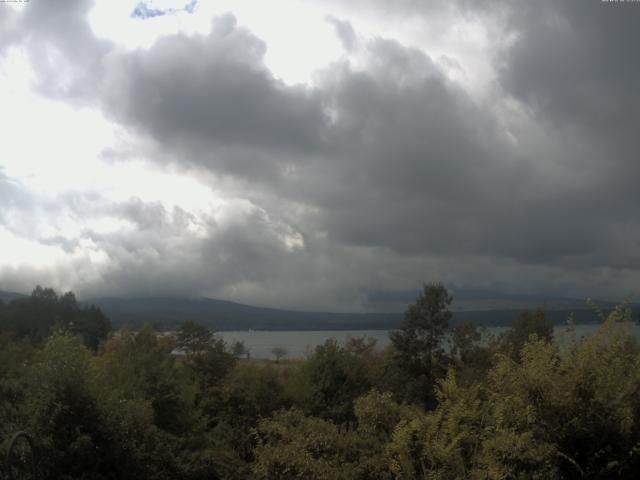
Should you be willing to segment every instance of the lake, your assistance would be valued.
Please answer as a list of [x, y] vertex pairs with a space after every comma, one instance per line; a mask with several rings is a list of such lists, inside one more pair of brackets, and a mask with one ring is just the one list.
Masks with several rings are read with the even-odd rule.
[[[357, 330], [343, 331], [228, 331], [218, 332], [228, 344], [238, 341], [243, 341], [246, 347], [250, 350], [252, 358], [272, 358], [271, 350], [275, 347], [284, 347], [288, 353], [286, 358], [296, 358], [303, 357], [305, 353], [322, 344], [329, 338], [334, 338], [343, 344], [350, 338], [366, 336], [376, 340], [378, 348], [383, 348], [390, 343], [388, 335], [390, 330]], [[599, 325], [594, 324], [576, 325], [575, 330], [578, 338], [595, 331]], [[486, 332], [490, 335], [497, 335], [505, 331], [509, 327], [489, 327]], [[633, 324], [631, 328], [635, 337], [640, 339], [640, 325]], [[557, 326], [553, 329], [556, 337], [565, 330], [566, 326]]]

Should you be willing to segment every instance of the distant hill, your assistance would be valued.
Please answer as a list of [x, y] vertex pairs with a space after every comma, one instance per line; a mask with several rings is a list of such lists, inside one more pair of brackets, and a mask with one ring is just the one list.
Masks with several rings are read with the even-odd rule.
[[[89, 299], [81, 303], [98, 305], [116, 328], [126, 325], [134, 327], [150, 323], [161, 329], [177, 329], [186, 319], [207, 325], [216, 330], [357, 330], [392, 329], [398, 327], [403, 317], [402, 310], [415, 300], [416, 292], [402, 293], [407, 298], [391, 298], [397, 305], [396, 310], [389, 313], [354, 313], [310, 312], [258, 307], [228, 301], [197, 297], [192, 298], [163, 296], [130, 298], [104, 297]], [[558, 297], [540, 297], [521, 295], [507, 295], [496, 293], [454, 292], [453, 317], [452, 324], [468, 321], [485, 326], [509, 326], [521, 311], [544, 305], [551, 320], [558, 325], [564, 323], [572, 312], [577, 323], [596, 323], [600, 319], [580, 300]], [[6, 302], [28, 296], [20, 293], [0, 291], [0, 299]], [[606, 315], [614, 305], [609, 302], [598, 302]], [[634, 305], [634, 318], [638, 318], [638, 305]]]
[[[547, 311], [556, 310], [560, 311], [575, 310], [587, 310], [586, 298], [573, 298], [547, 295], [513, 294], [489, 290], [451, 289], [450, 292], [454, 298], [450, 309], [455, 312], [494, 311], [532, 309], [543, 306]], [[406, 306], [414, 302], [420, 290], [407, 290], [405, 291], [371, 291], [368, 295], [368, 304], [372, 310], [397, 312], [403, 311]], [[613, 308], [614, 302], [594, 300], [602, 308]]]
[[183, 298], [161, 297], [133, 298], [92, 298], [89, 302], [99, 306], [115, 325], [137, 325], [148, 322], [156, 323], [160, 327], [168, 329], [176, 328], [186, 320], [190, 320], [205, 324], [217, 330], [245, 330], [249, 329], [270, 330], [339, 330], [362, 329], [387, 329], [397, 325], [401, 318], [399, 313], [368, 313], [364, 314], [313, 312], [306, 312], [258, 307], [227, 301], [204, 298]]
[[25, 298], [28, 296], [23, 294], [14, 292], [9, 292], [0, 290], [0, 300], [5, 301], [3, 302], [8, 302], [12, 300], [23, 298]]
[[[89, 302], [98, 305], [115, 326], [129, 325], [134, 326], [152, 322], [162, 329], [174, 329], [187, 320], [199, 322], [217, 330], [357, 330], [390, 329], [397, 328], [404, 316], [400, 313], [352, 313], [306, 312], [257, 307], [227, 301], [204, 298], [145, 297], [147, 298], [93, 298]], [[513, 308], [509, 309], [455, 311], [452, 323], [456, 324], [467, 321], [486, 326], [509, 326], [524, 308]], [[547, 309], [547, 313], [555, 324], [564, 324], [572, 312], [577, 323], [591, 323], [599, 321], [597, 315], [583, 305], [579, 308]], [[610, 310], [605, 306], [604, 310], [606, 314]]]

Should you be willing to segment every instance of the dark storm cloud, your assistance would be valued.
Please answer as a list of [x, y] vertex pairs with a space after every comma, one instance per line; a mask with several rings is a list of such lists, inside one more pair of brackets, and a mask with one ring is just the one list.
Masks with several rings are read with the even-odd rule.
[[150, 134], [160, 143], [171, 148], [178, 157], [215, 169], [226, 168], [235, 173], [248, 175], [273, 168], [274, 158], [263, 159], [263, 164], [248, 165], [246, 157], [260, 157], [260, 151], [267, 149], [271, 154], [305, 154], [321, 148], [325, 119], [317, 94], [302, 87], [288, 87], [275, 79], [262, 63], [266, 45], [248, 32], [235, 26], [235, 17], [227, 16], [216, 20], [209, 36], [166, 36], [157, 41], [151, 49], [115, 57], [110, 64], [110, 73], [105, 86], [105, 104], [117, 120]]
[[[471, 101], [460, 89], [449, 83], [426, 56], [391, 42], [376, 41], [371, 47], [377, 65], [368, 73], [348, 71], [332, 75], [335, 80], [333, 95], [337, 111], [341, 161], [336, 162], [333, 181], [339, 184], [338, 192], [322, 199], [326, 228], [337, 240], [356, 244], [389, 247], [401, 253], [414, 254], [472, 253], [483, 255], [512, 257], [522, 261], [549, 261], [565, 255], [578, 254], [593, 248], [601, 234], [586, 227], [576, 213], [566, 209], [566, 191], [549, 191], [544, 169], [516, 158], [518, 154], [500, 134], [495, 120]], [[555, 218], [548, 216], [553, 210]]]
[[[640, 192], [637, 186], [638, 63], [632, 61], [639, 34], [634, 27], [640, 11], [599, 2], [483, 2], [429, 3], [407, 1], [367, 3], [397, 16], [459, 13], [500, 17], [515, 40], [492, 46], [498, 77], [490, 98], [476, 98], [449, 79], [429, 53], [385, 38], [358, 41], [350, 22], [329, 18], [347, 51], [357, 51], [363, 59], [357, 66], [344, 59], [318, 72], [314, 86], [290, 86], [276, 79], [263, 62], [267, 45], [228, 16], [216, 19], [210, 35], [165, 35], [146, 51], [118, 52], [94, 38], [85, 21], [87, 3], [71, 2], [69, 16], [56, 15], [58, 4], [38, 7], [21, 20], [35, 32], [24, 37], [36, 60], [46, 44], [56, 47], [71, 72], [71, 84], [47, 65], [37, 70], [52, 97], [94, 98], [110, 117], [153, 145], [146, 153], [154, 161], [176, 165], [210, 183], [229, 181], [236, 199], [223, 223], [212, 214], [201, 215], [135, 199], [115, 204], [87, 201], [69, 204], [72, 211], [124, 220], [130, 228], [104, 234], [88, 227], [82, 235], [107, 254], [109, 265], [90, 289], [115, 293], [206, 293], [266, 304], [313, 306], [366, 301], [366, 290], [408, 290], [424, 279], [503, 285], [516, 281], [525, 288], [549, 289], [549, 281], [572, 293], [596, 286], [613, 292], [637, 279], [640, 266], [640, 225], [636, 216]], [[61, 237], [42, 239], [72, 250], [76, 246]]]
[[[219, 173], [239, 174], [263, 183], [261, 189], [278, 188], [278, 193], [323, 209], [315, 219], [335, 241], [358, 245], [385, 246], [401, 252], [426, 253], [466, 250], [485, 252], [492, 234], [479, 227], [487, 216], [495, 214], [501, 188], [498, 178], [508, 181], [524, 170], [506, 163], [496, 141], [495, 122], [476, 107], [462, 90], [450, 84], [426, 54], [389, 40], [376, 39], [368, 47], [370, 64], [367, 72], [352, 71], [347, 65], [328, 72], [319, 94], [277, 84], [262, 67], [263, 45], [248, 33], [237, 29], [229, 17], [219, 22], [210, 37], [165, 37], [149, 51], [118, 59], [108, 88], [110, 105], [122, 104], [114, 113], [139, 128], [150, 132], [159, 143], [170, 147], [189, 163], [195, 159], [187, 154], [197, 152], [196, 161]], [[274, 170], [286, 152], [300, 171], [291, 178], [263, 176], [264, 170]], [[336, 116], [329, 124], [322, 112], [328, 109]]]
[[[391, 100], [386, 104], [396, 106], [401, 115], [380, 109], [370, 117], [405, 119], [397, 130], [390, 122], [369, 136], [382, 141], [374, 143], [366, 158], [375, 158], [375, 152], [384, 152], [386, 158], [394, 158], [387, 170], [376, 169], [386, 180], [371, 183], [383, 189], [399, 177], [397, 195], [371, 195], [370, 220], [341, 209], [343, 227], [335, 229], [363, 242], [370, 241], [393, 245], [384, 235], [394, 236], [396, 246], [424, 245], [424, 252], [473, 252], [496, 258], [505, 257], [532, 264], [556, 263], [576, 268], [583, 266], [609, 266], [637, 269], [640, 262], [637, 237], [637, 208], [640, 203], [637, 128], [640, 118], [639, 63], [634, 61], [639, 38], [640, 9], [634, 4], [614, 5], [599, 1], [575, 2], [511, 2], [457, 3], [469, 16], [475, 13], [505, 15], [516, 42], [497, 49], [495, 59], [506, 94], [517, 98], [543, 136], [536, 141], [530, 131], [518, 131], [518, 145], [509, 146], [493, 126], [496, 119], [487, 105], [454, 108], [466, 100], [463, 91], [430, 95], [424, 87], [420, 95], [406, 90], [392, 101], [393, 85], [381, 87], [379, 98]], [[412, 183], [423, 184], [423, 193], [436, 192], [428, 201], [411, 201]], [[426, 140], [422, 148], [413, 148], [405, 133], [416, 130], [415, 138]], [[359, 103], [370, 109], [382, 104], [372, 95]], [[411, 120], [411, 105], [424, 114]], [[436, 99], [442, 103], [445, 114], [435, 112]], [[424, 168], [410, 159], [413, 150]], [[356, 88], [357, 96], [368, 90]], [[391, 58], [386, 65], [398, 63]], [[385, 76], [373, 74], [378, 81]]]
[[519, 33], [518, 39], [505, 53], [500, 79], [506, 89], [533, 109], [541, 122], [546, 122], [553, 128], [568, 135], [576, 131], [582, 141], [593, 147], [595, 158], [575, 165], [576, 168], [594, 168], [601, 176], [601, 193], [619, 196], [621, 185], [626, 198], [620, 203], [637, 204], [640, 199], [634, 180], [640, 173], [637, 160], [640, 156], [640, 145], [637, 141], [637, 125], [640, 118], [640, 64], [637, 60], [637, 47], [640, 42], [640, 9], [637, 4], [593, 1], [544, 2], [536, 10], [530, 6], [512, 17], [513, 26]]
[[514, 15], [513, 23], [520, 35], [507, 52], [501, 79], [507, 89], [557, 122], [574, 122], [607, 133], [629, 128], [629, 115], [637, 115], [638, 109], [637, 85], [640, 78], [640, 67], [637, 61], [637, 46], [640, 39], [640, 32], [637, 27], [640, 13], [634, 5], [609, 5], [605, 2], [591, 0], [586, 2], [575, 1], [543, 3], [536, 9], [528, 8], [526, 14]]
[[[559, 140], [556, 150], [542, 145], [523, 151], [509, 142], [490, 106], [476, 101], [450, 81], [426, 53], [386, 39], [375, 39], [366, 44], [367, 68], [355, 70], [347, 64], [337, 65], [322, 74], [320, 84], [314, 89], [286, 86], [275, 81], [262, 64], [263, 44], [228, 18], [220, 20], [209, 37], [166, 37], [149, 50], [118, 59], [108, 93], [123, 103], [113, 112], [119, 118], [151, 133], [158, 143], [173, 149], [179, 162], [198, 163], [218, 173], [239, 175], [254, 181], [254, 187], [315, 207], [315, 211], [300, 223], [326, 231], [333, 241], [350, 245], [388, 248], [402, 255], [473, 254], [535, 264], [554, 262], [591, 265], [605, 264], [617, 255], [604, 253], [626, 243], [617, 238], [625, 228], [617, 228], [590, 196], [590, 186], [559, 175], [556, 179], [554, 168], [580, 165], [570, 141], [582, 138], [579, 131]], [[524, 58], [518, 54], [521, 39], [505, 55], [501, 79], [507, 88]], [[288, 161], [294, 165], [294, 174], [285, 176], [282, 166]], [[338, 36], [354, 37], [339, 22]], [[637, 255], [625, 249], [625, 254], [635, 263]], [[535, 74], [521, 74], [535, 83]], [[519, 95], [527, 105], [532, 105], [525, 94]], [[591, 228], [595, 220], [604, 228]], [[584, 160], [599, 163], [597, 157]]]
[[[318, 246], [314, 247], [312, 256], [308, 250], [288, 247], [284, 239], [293, 233], [290, 227], [269, 216], [265, 211], [257, 207], [245, 205], [245, 209], [231, 209], [229, 219], [221, 222], [210, 216], [195, 216], [178, 208], [169, 211], [154, 203], [133, 198], [116, 206], [103, 205], [103, 212], [131, 222], [133, 228], [105, 233], [89, 229], [83, 231], [83, 236], [109, 257], [109, 264], [101, 273], [99, 282], [85, 282], [81, 288], [83, 296], [112, 294], [117, 295], [155, 295], [159, 294], [182, 295], [206, 294], [212, 296], [242, 299], [250, 302], [276, 306], [284, 304], [302, 307], [343, 304], [350, 308], [358, 291], [339, 279], [342, 273]], [[189, 233], [190, 227], [197, 227], [198, 234]], [[329, 278], [339, 282], [334, 285], [327, 285]], [[153, 221], [153, 226], [148, 222], [147, 212]]]
[[[580, 246], [580, 239], [590, 238], [593, 257], [606, 264], [637, 269], [639, 262], [637, 240], [638, 222], [637, 214], [640, 198], [637, 180], [640, 176], [640, 145], [637, 140], [637, 127], [640, 120], [640, 64], [637, 60], [637, 46], [640, 42], [640, 7], [632, 2], [604, 2], [593, 0], [585, 2], [518, 2], [510, 5], [509, 25], [517, 34], [515, 42], [498, 54], [499, 79], [504, 89], [528, 107], [539, 125], [561, 139], [565, 152], [557, 156], [556, 162], [571, 172], [575, 178], [587, 179], [572, 192], [565, 192], [563, 202], [548, 206], [551, 217], [559, 210], [564, 213], [561, 218], [573, 220], [574, 233], [570, 235]], [[557, 221], [555, 229], [567, 224]], [[589, 234], [590, 227], [599, 234]]]

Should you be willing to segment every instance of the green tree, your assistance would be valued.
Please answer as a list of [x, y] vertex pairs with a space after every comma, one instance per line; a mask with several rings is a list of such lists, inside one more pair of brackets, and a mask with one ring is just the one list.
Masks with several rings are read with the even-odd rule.
[[80, 308], [76, 310], [74, 315], [69, 318], [66, 322], [67, 327], [71, 332], [80, 336], [86, 346], [95, 352], [100, 344], [105, 341], [108, 335], [111, 331], [111, 324], [109, 320], [98, 307], [91, 305], [91, 306]]
[[439, 402], [436, 409], [399, 423], [395, 429], [389, 450], [395, 475], [401, 479], [428, 478], [450, 479], [601, 478], [636, 479], [640, 461], [640, 411], [637, 394], [640, 390], [640, 350], [627, 329], [630, 316], [624, 308], [617, 308], [595, 334], [576, 340], [562, 351], [556, 343], [534, 337], [526, 341], [516, 358], [500, 353], [495, 365], [486, 376], [473, 385], [459, 385], [453, 368], [439, 384], [437, 392]]
[[196, 354], [208, 350], [215, 343], [216, 339], [215, 333], [212, 330], [205, 326], [189, 320], [184, 322], [177, 332], [176, 341], [176, 347], [187, 354]]
[[0, 335], [0, 440], [6, 440], [17, 431], [25, 429], [34, 413], [25, 407], [33, 384], [30, 376], [32, 372], [33, 356], [37, 354], [37, 349], [26, 339], [17, 340], [9, 335]]
[[[230, 430], [225, 427], [228, 423], [226, 419], [221, 417], [221, 411], [224, 407], [223, 388], [224, 380], [236, 364], [238, 360], [232, 353], [228, 352], [224, 340], [206, 327], [190, 321], [185, 323], [178, 332], [176, 343], [178, 350], [184, 354], [184, 364], [188, 370], [190, 378], [197, 387], [194, 403], [202, 414], [207, 429], [220, 429], [229, 439]], [[232, 437], [236, 443], [243, 443], [244, 432], [236, 432]]]
[[389, 392], [381, 393], [375, 390], [371, 390], [370, 392], [358, 398], [354, 404], [354, 409], [358, 422], [358, 430], [364, 434], [374, 436], [380, 436], [385, 440], [389, 440], [398, 423], [402, 420], [410, 420], [422, 413], [417, 406], [412, 406], [404, 404], [399, 404], [393, 399], [393, 395]]
[[[186, 366], [177, 355], [171, 354], [175, 347], [175, 340], [169, 336], [161, 336], [147, 325], [138, 332], [127, 329], [122, 330], [107, 341], [97, 356], [92, 358], [93, 374], [91, 384], [102, 413], [102, 422], [109, 433], [110, 447], [102, 451], [102, 462], [109, 478], [214, 478], [212, 467], [207, 467], [195, 450], [202, 454], [207, 451], [211, 443], [205, 435], [200, 411], [195, 406], [197, 387]], [[194, 472], [203, 470], [209, 473], [199, 477]]]
[[451, 328], [451, 355], [459, 360], [463, 363], [468, 363], [482, 338], [482, 333], [478, 327], [471, 322], [468, 321]]
[[440, 283], [424, 284], [423, 291], [417, 298], [415, 303], [409, 306], [405, 313], [404, 318], [399, 330], [391, 332], [390, 337], [396, 353], [396, 362], [413, 378], [413, 382], [406, 385], [407, 389], [406, 396], [409, 400], [433, 406], [433, 383], [440, 373], [445, 356], [442, 344], [452, 315], [449, 309], [452, 299], [446, 288]]
[[281, 369], [276, 368], [270, 363], [262, 364], [255, 362], [240, 362], [233, 368], [225, 379], [222, 389], [223, 409], [221, 413], [230, 424], [240, 424], [247, 425], [252, 424], [260, 418], [270, 416], [274, 411], [287, 406], [291, 403], [285, 398], [284, 387], [284, 381]]
[[35, 356], [29, 378], [32, 383], [26, 398], [26, 407], [32, 414], [29, 427], [37, 439], [41, 456], [41, 466], [45, 478], [58, 478], [63, 473], [73, 478], [85, 474], [95, 473], [95, 469], [99, 462], [99, 452], [107, 446], [108, 442], [97, 399], [90, 390], [91, 369], [89, 352], [75, 336], [63, 335], [53, 335]]
[[309, 396], [298, 401], [309, 413], [331, 420], [340, 425], [352, 423], [356, 420], [352, 407], [355, 399], [367, 392], [372, 386], [370, 374], [370, 348], [361, 349], [363, 342], [352, 341], [346, 347], [341, 347], [335, 339], [327, 339], [325, 343], [316, 347], [314, 352], [301, 367], [299, 373], [308, 384], [308, 388], [302, 390]]
[[111, 330], [111, 323], [98, 307], [92, 305], [80, 307], [73, 292], [67, 292], [59, 297], [53, 289], [37, 286], [29, 297], [14, 300], [4, 307], [0, 316], [0, 330], [10, 333], [18, 338], [27, 338], [34, 344], [42, 343], [57, 329], [71, 333], [80, 337], [85, 345], [95, 352], [99, 344], [105, 340]]
[[513, 323], [509, 330], [503, 334], [499, 339], [501, 349], [510, 355], [515, 358], [519, 356], [520, 351], [527, 341], [533, 336], [538, 339], [548, 342], [553, 339], [553, 323], [548, 317], [544, 309], [540, 308], [533, 311], [526, 310], [519, 315]]
[[233, 354], [236, 358], [241, 358], [243, 357], [250, 358], [250, 349], [246, 347], [245, 343], [243, 341], [237, 340], [239, 341], [234, 342], [231, 349]]
[[276, 346], [272, 348], [271, 353], [274, 355], [276, 363], [279, 363], [281, 359], [285, 357], [288, 353], [287, 349], [281, 346]]
[[334, 479], [339, 480], [391, 480], [392, 476], [384, 455], [384, 444], [373, 436], [353, 430], [340, 430], [332, 422], [318, 418], [305, 416], [301, 410], [292, 409], [278, 412], [272, 417], [258, 422], [257, 432], [258, 444], [255, 452], [256, 460], [253, 466], [253, 478], [270, 480], [302, 478], [312, 480]]

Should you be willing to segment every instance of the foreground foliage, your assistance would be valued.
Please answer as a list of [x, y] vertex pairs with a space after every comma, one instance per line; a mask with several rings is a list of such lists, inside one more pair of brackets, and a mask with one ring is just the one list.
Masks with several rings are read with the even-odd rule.
[[[578, 339], [571, 325], [556, 339], [542, 311], [524, 313], [511, 330], [499, 338], [487, 339], [471, 325], [449, 328], [447, 308], [450, 298], [441, 285], [427, 285], [389, 348], [380, 352], [369, 339], [353, 339], [343, 346], [331, 339], [301, 360], [258, 361], [246, 358], [246, 349], [228, 345], [204, 327], [187, 321], [177, 335], [160, 334], [148, 326], [138, 331], [126, 329], [111, 334], [98, 344], [70, 325], [31, 321], [35, 334], [0, 322], [0, 449], [6, 449], [10, 434], [26, 428], [38, 443], [39, 473], [42, 479], [427, 479], [636, 478], [640, 467], [640, 350], [630, 331], [630, 311], [619, 306], [592, 335]], [[2, 306], [3, 311], [27, 311], [32, 305]], [[58, 297], [47, 305], [57, 309]]]

